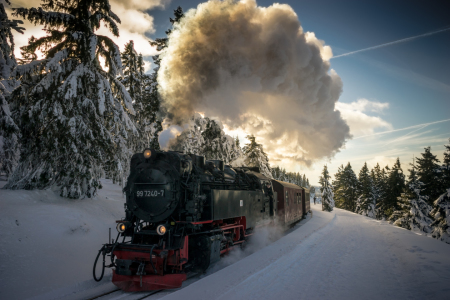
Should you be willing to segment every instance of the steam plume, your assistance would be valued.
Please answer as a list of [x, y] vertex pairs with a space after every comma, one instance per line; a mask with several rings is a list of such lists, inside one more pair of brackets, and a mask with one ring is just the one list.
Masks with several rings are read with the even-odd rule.
[[349, 135], [349, 128], [334, 106], [342, 91], [342, 79], [330, 67], [328, 60], [332, 57], [331, 49], [315, 37], [314, 33], [304, 32], [295, 12], [289, 5], [275, 4], [266, 8], [258, 7], [255, 0], [231, 1], [209, 1], [187, 12], [185, 17], [170, 35], [169, 46], [164, 54], [159, 72], [160, 88], [169, 115], [174, 123], [181, 124], [196, 111], [204, 112], [208, 116], [217, 117], [231, 129], [240, 129], [255, 135], [269, 155], [271, 163], [299, 161], [310, 164], [313, 160], [332, 155], [340, 149]]

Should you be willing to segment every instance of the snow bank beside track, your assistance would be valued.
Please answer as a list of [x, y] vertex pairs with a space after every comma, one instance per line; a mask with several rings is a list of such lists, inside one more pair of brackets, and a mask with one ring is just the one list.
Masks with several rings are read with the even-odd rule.
[[450, 246], [444, 243], [388, 224], [340, 209], [335, 209], [330, 213], [320, 211], [320, 205], [312, 205], [314, 215], [312, 219], [276, 242], [228, 267], [200, 280], [181, 290], [166, 296], [164, 300], [177, 299], [310, 299], [450, 299]]
[[[92, 199], [74, 200], [62, 198], [56, 193], [50, 190], [0, 190], [0, 292], [1, 298], [10, 300], [31, 298], [40, 299], [60, 299], [68, 295], [73, 295], [80, 290], [84, 290], [106, 284], [105, 288], [113, 288], [112, 282], [106, 278], [100, 283], [96, 283], [92, 278], [92, 270], [94, 259], [102, 245], [108, 241], [108, 228], [112, 227], [112, 237], [116, 238], [115, 220], [123, 218], [124, 212], [123, 208], [125, 200], [119, 185], [115, 185], [109, 180], [102, 179], [103, 189], [99, 190], [99, 195]], [[106, 269], [104, 276], [108, 277], [110, 270]], [[74, 300], [84, 298], [75, 296]]]

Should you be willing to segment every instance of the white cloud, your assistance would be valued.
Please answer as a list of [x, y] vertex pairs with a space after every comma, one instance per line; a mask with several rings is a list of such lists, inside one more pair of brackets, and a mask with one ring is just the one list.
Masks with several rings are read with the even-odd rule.
[[337, 105], [340, 108], [348, 110], [354, 110], [364, 112], [364, 111], [377, 112], [381, 112], [385, 109], [389, 108], [389, 103], [383, 103], [375, 101], [371, 101], [367, 99], [363, 98], [359, 99], [355, 102], [350, 103], [346, 103], [338, 102]]
[[342, 116], [346, 121], [350, 128], [350, 133], [355, 137], [372, 134], [378, 128], [392, 129], [392, 125], [380, 117], [376, 116], [370, 116], [364, 112], [375, 112], [380, 113], [389, 107], [389, 103], [383, 103], [374, 101], [370, 101], [366, 99], [359, 99], [357, 102], [348, 103], [336, 102], [336, 110], [340, 111]]

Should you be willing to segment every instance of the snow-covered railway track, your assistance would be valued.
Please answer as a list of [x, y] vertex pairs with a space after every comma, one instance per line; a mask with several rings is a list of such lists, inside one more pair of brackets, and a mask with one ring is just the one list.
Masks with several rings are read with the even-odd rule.
[[120, 289], [114, 289], [114, 290], [107, 292], [104, 293], [93, 297], [88, 299], [89, 300], [93, 300], [98, 299], [104, 296], [114, 293], [118, 291], [120, 291]]
[[141, 293], [125, 292], [119, 289], [114, 289], [114, 290], [107, 292], [101, 294], [88, 299], [89, 300], [99, 300], [116, 299], [120, 298], [127, 299], [138, 300], [142, 300], [162, 291], [164, 290], [157, 290], [145, 293], [139, 292]]
[[[137, 300], [141, 300], [146, 299], [151, 296], [163, 291], [165, 291], [168, 293], [182, 289], [183, 287], [171, 290], [170, 289], [166, 290], [160, 289], [162, 290], [157, 290], [146, 292], [125, 292], [118, 288], [112, 290], [87, 299], [88, 300], [95, 300], [120, 299]], [[187, 278], [187, 280], [199, 275], [198, 273], [188, 273]]]

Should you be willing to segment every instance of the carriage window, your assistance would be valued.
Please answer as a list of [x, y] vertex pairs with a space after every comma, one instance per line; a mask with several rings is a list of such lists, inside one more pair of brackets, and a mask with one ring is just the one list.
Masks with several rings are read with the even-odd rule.
[[287, 205], [289, 205], [288, 196], [288, 191], [284, 192], [286, 193], [286, 201]]

